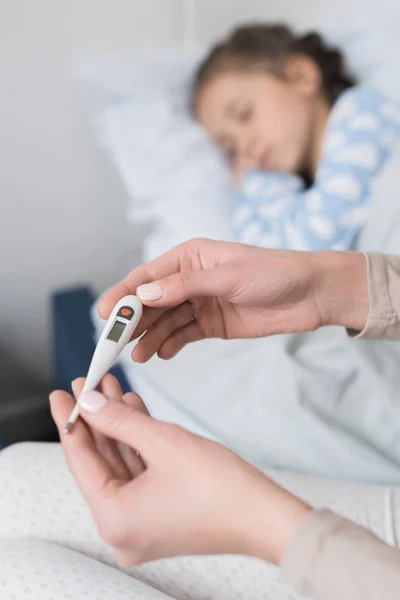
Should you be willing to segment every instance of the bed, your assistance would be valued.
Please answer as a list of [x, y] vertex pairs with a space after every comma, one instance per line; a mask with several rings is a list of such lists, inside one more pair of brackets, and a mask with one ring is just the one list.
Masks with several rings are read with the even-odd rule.
[[[133, 365], [128, 347], [120, 364], [132, 388], [138, 391], [155, 417], [176, 422], [200, 434], [221, 441], [261, 468], [275, 467], [308, 474], [363, 481], [399, 483], [400, 479], [400, 459], [397, 424], [397, 391], [400, 387], [397, 365], [400, 349], [396, 344], [363, 342], [350, 344], [341, 328], [331, 328], [310, 334], [275, 337], [267, 340], [205, 341], [186, 348], [172, 361], [165, 362], [155, 358], [145, 365]], [[372, 5], [364, 6], [363, 20], [346, 18], [345, 27], [340, 16], [346, 14], [347, 5], [339, 3], [334, 10], [328, 5], [313, 2], [273, 5], [266, 10], [263, 3], [235, 4], [212, 6], [207, 3], [186, 4], [185, 22], [192, 39], [192, 49], [183, 52], [139, 57], [93, 57], [80, 63], [79, 78], [88, 98], [94, 132], [111, 159], [130, 196], [128, 218], [137, 225], [148, 224], [151, 228], [143, 243], [144, 259], [153, 258], [179, 242], [192, 237], [234, 239], [229, 224], [229, 193], [222, 161], [212, 149], [203, 152], [206, 142], [184, 112], [183, 92], [191, 70], [196, 63], [195, 46], [220, 33], [236, 19], [248, 20], [260, 18], [285, 19], [301, 30], [315, 27], [342, 48], [361, 82], [376, 87], [395, 101], [400, 101], [398, 66], [392, 62], [399, 14], [393, 4], [377, 16]], [[400, 253], [399, 235], [400, 217], [397, 198], [400, 148], [396, 148], [384, 177], [376, 181], [368, 222], [358, 240], [358, 250]], [[92, 316], [100, 329], [94, 308]]]

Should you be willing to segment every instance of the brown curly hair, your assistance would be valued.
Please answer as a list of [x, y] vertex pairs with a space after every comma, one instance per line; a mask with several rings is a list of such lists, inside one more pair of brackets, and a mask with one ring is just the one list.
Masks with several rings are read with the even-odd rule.
[[239, 26], [224, 40], [213, 47], [209, 54], [201, 64], [195, 76], [192, 91], [192, 108], [195, 112], [197, 99], [201, 90], [215, 75], [231, 71], [254, 72], [266, 72], [281, 75], [283, 66], [288, 57], [294, 54], [303, 54], [313, 59], [321, 71], [322, 83], [322, 93], [331, 106], [343, 91], [355, 85], [356, 81], [347, 71], [344, 62], [344, 58], [338, 49], [328, 46], [320, 35], [314, 31], [302, 36], [298, 36], [288, 27], [282, 24], [269, 25], [263, 24]]

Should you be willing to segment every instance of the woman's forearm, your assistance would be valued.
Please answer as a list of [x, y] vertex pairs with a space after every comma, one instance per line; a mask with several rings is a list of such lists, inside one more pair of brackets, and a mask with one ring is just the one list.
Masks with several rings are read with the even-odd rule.
[[284, 580], [299, 593], [312, 597], [316, 600], [353, 600], [361, 598], [365, 600], [398, 600], [400, 587], [400, 553], [398, 549], [391, 547], [379, 539], [370, 531], [326, 509], [322, 509], [310, 512], [299, 527], [293, 540], [281, 562], [282, 573]]

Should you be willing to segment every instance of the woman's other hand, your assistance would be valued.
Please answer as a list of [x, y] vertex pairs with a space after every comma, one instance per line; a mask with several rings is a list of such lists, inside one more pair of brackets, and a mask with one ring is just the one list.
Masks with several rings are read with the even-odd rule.
[[128, 294], [137, 294], [147, 307], [135, 336], [145, 333], [132, 352], [133, 360], [143, 363], [156, 353], [162, 358], [169, 359], [188, 343], [207, 338], [251, 338], [268, 336], [274, 334], [313, 330], [323, 325], [340, 324], [353, 329], [363, 329], [368, 311], [366, 260], [360, 252], [302, 252], [265, 249], [241, 244], [195, 239], [180, 245], [158, 258], [136, 269], [104, 296], [99, 305], [99, 314], [107, 319], [118, 299]]
[[[131, 565], [176, 555], [237, 553], [257, 556], [271, 562], [278, 563], [310, 508], [305, 503], [288, 493], [225, 447], [192, 434], [178, 426], [156, 421], [147, 414], [139, 397], [133, 395], [128, 402], [96, 392], [81, 395], [81, 417], [70, 434], [64, 435], [63, 430], [75, 402], [71, 395], [57, 391], [51, 395], [51, 408], [70, 469], [87, 502], [99, 529], [100, 536], [114, 549], [116, 557], [122, 564]], [[131, 453], [127, 462], [120, 453], [121, 446]]]

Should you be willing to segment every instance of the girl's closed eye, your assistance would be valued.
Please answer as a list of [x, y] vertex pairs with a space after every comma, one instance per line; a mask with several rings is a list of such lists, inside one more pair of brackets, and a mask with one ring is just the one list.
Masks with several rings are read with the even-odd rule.
[[253, 110], [251, 106], [250, 105], [248, 106], [243, 107], [245, 108], [241, 108], [237, 115], [237, 120], [241, 123], [245, 123], [249, 122], [252, 116], [253, 112]]
[[234, 121], [245, 123], [249, 121], [252, 115], [253, 110], [250, 102], [242, 101], [235, 100], [234, 102], [228, 103], [224, 111], [226, 113], [227, 117]]
[[228, 161], [231, 165], [235, 164], [235, 163], [237, 159], [237, 153], [235, 149], [233, 148], [229, 148], [225, 150], [225, 151]]

